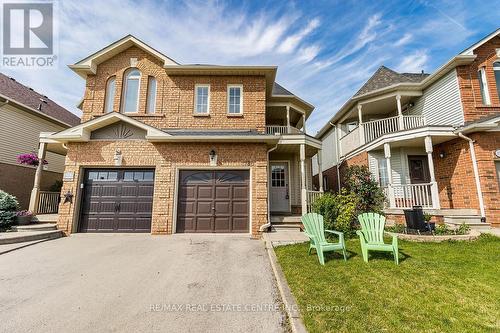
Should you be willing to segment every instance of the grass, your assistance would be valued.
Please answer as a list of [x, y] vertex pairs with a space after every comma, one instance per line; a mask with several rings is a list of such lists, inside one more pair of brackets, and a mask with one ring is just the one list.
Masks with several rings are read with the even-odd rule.
[[363, 263], [358, 239], [347, 240], [348, 260], [344, 263], [339, 253], [327, 254], [325, 267], [320, 265], [314, 251], [311, 257], [307, 255], [308, 243], [276, 247], [276, 254], [293, 293], [297, 300], [305, 325], [310, 332], [500, 332], [500, 238], [483, 234], [478, 240], [471, 242], [417, 243], [399, 240], [400, 266], [394, 264], [392, 254], [371, 252], [369, 264]]

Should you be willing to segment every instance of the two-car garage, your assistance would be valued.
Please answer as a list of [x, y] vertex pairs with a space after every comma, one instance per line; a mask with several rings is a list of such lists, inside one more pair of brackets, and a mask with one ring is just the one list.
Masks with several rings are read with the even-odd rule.
[[[176, 232], [183, 233], [195, 232], [204, 233], [249, 233], [250, 207], [249, 170], [179, 170], [177, 184], [176, 211]], [[82, 199], [79, 228], [79, 232], [151, 232], [151, 227], [153, 204], [155, 171], [151, 169], [86, 169], [84, 173]]]

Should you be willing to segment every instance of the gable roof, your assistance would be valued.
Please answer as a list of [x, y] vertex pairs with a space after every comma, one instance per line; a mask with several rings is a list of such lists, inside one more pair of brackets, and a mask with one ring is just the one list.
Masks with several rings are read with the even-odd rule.
[[115, 55], [133, 46], [137, 46], [150, 54], [163, 61], [165, 66], [168, 65], [179, 65], [177, 62], [143, 42], [130, 34], [92, 54], [72, 65], [67, 66], [84, 78], [85, 78], [87, 74], [96, 74], [97, 65], [109, 59]]
[[68, 126], [74, 126], [80, 123], [80, 118], [66, 109], [59, 105], [48, 97], [39, 93], [28, 87], [18, 82], [13, 78], [0, 73], [0, 96], [19, 105], [28, 109], [33, 112], [53, 119]]
[[285, 88], [276, 82], [274, 82], [273, 85], [272, 94], [276, 96], [278, 95], [287, 96], [295, 96], [295, 95]]
[[477, 48], [489, 41], [500, 34], [500, 28], [496, 29], [496, 30], [489, 34], [479, 41], [470, 46], [461, 52], [460, 55], [473, 55], [473, 51]]
[[382, 65], [354, 95], [354, 97], [366, 94], [367, 93], [384, 88], [400, 83], [418, 83], [425, 79], [430, 74], [422, 73], [399, 73], [387, 67]]

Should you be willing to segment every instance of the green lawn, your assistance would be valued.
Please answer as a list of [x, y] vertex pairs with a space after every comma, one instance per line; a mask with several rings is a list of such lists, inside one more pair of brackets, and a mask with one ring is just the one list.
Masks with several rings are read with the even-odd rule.
[[326, 266], [320, 266], [316, 255], [307, 256], [308, 243], [277, 247], [275, 251], [288, 282], [297, 300], [307, 329], [311, 332], [500, 332], [500, 238], [484, 235], [479, 240], [472, 242], [419, 243], [400, 241], [400, 266], [395, 266], [391, 253], [370, 253], [370, 261], [366, 265], [362, 260], [358, 239], [347, 240], [346, 245], [349, 253], [347, 262], [343, 262], [339, 253], [327, 254]]

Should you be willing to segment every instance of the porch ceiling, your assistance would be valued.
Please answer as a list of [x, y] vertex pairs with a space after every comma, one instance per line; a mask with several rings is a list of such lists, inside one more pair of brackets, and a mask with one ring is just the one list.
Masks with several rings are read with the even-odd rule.
[[[395, 141], [388, 142], [391, 148], [408, 147], [412, 147], [421, 148], [425, 147], [425, 135], [421, 136], [409, 136], [405, 138], [401, 138]], [[450, 133], [451, 134], [445, 135], [430, 135], [432, 139], [432, 144], [434, 145], [438, 144], [457, 138], [457, 136]], [[379, 144], [373, 146], [368, 149], [370, 151], [374, 150], [383, 149], [384, 142], [380, 142]]]
[[[279, 153], [296, 154], [300, 154], [300, 145], [295, 145], [289, 144], [291, 145], [278, 145], [278, 147], [272, 152], [275, 153]], [[305, 150], [306, 158], [310, 158], [316, 154], [318, 150], [317, 148], [307, 145], [305, 145]]]

